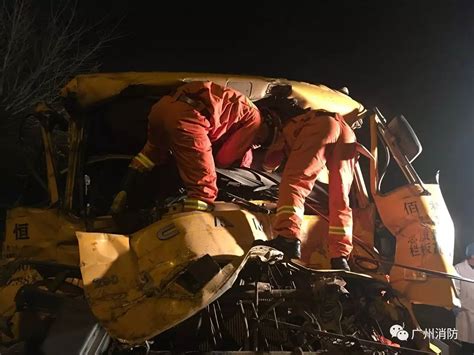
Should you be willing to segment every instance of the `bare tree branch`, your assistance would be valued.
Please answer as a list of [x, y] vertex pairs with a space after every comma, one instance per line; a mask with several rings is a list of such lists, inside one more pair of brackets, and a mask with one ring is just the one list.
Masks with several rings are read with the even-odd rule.
[[41, 12], [35, 0], [0, 0], [0, 108], [12, 117], [28, 113], [40, 101], [54, 102], [61, 87], [75, 75], [97, 69], [97, 57], [100, 50], [115, 38], [113, 29], [106, 31], [98, 31], [98, 25], [90, 25], [78, 20], [78, 0], [52, 1], [47, 13]]

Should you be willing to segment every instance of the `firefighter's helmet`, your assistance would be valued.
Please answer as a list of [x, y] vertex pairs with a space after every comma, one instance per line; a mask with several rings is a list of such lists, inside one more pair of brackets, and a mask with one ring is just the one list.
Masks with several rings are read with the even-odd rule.
[[262, 148], [267, 148], [273, 144], [277, 139], [279, 135], [282, 128], [282, 124], [281, 119], [277, 112], [269, 108], [261, 109], [261, 114], [263, 119], [263, 123], [265, 127], [266, 134], [265, 137], [261, 143]]

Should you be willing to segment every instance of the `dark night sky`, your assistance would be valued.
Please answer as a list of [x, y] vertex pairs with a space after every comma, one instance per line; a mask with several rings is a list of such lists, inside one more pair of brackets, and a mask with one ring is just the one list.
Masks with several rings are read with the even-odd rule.
[[[474, 77], [474, 1], [280, 1], [259, 1], [254, 4], [231, 1], [212, 6], [202, 1], [168, 3], [166, 9], [158, 2], [141, 3], [122, 0], [114, 3], [116, 13], [124, 14], [119, 30], [125, 36], [104, 52], [102, 71], [138, 70], [188, 71], [264, 75], [325, 84], [332, 87], [349, 86], [352, 96], [368, 107], [378, 105], [388, 118], [403, 113], [412, 124], [424, 147], [424, 152], [414, 164], [423, 178], [430, 179], [439, 168], [442, 189], [455, 223], [458, 240], [456, 254], [458, 259], [465, 244], [473, 240], [474, 221], [471, 204], [474, 199], [472, 152], [471, 140], [474, 135], [473, 109]], [[102, 3], [104, 12], [108, 3]]]

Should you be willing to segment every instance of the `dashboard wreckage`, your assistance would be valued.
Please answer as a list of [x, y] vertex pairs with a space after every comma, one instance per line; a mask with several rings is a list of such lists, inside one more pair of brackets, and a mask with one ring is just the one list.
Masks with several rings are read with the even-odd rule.
[[[344, 93], [324, 86], [282, 79], [210, 74], [152, 72], [79, 75], [67, 84], [62, 91], [62, 106], [39, 106], [36, 115], [41, 123], [45, 201], [33, 206], [18, 206], [8, 210], [0, 273], [0, 349], [6, 353], [21, 350], [37, 353], [75, 353], [86, 354], [142, 352], [304, 352], [404, 354], [437, 353], [437, 347], [421, 334], [412, 304], [424, 304], [450, 309], [458, 303], [452, 279], [460, 278], [453, 268], [454, 226], [437, 183], [424, 183], [411, 164], [421, 151], [421, 145], [409, 124], [401, 115], [388, 122], [377, 109], [368, 110]], [[279, 175], [245, 168], [218, 169], [219, 199], [213, 212], [179, 212], [172, 208], [185, 194], [175, 166], [159, 166], [135, 186], [138, 198], [126, 212], [112, 217], [108, 211], [131, 159], [146, 141], [147, 115], [152, 104], [181, 83], [207, 79], [242, 92], [255, 102], [272, 95], [281, 87], [291, 87], [291, 95], [300, 106], [357, 116], [366, 123], [356, 133], [369, 141], [358, 162], [350, 197], [354, 218], [354, 249], [349, 261], [353, 272], [330, 270], [327, 254], [327, 177], [323, 173], [306, 203], [302, 241], [302, 257], [300, 261], [287, 262], [279, 251], [266, 246], [253, 246], [256, 239], [272, 239], [273, 209], [278, 195]], [[398, 188], [382, 193], [381, 185], [390, 157], [394, 158], [402, 177]], [[411, 337], [393, 337], [394, 324]]]

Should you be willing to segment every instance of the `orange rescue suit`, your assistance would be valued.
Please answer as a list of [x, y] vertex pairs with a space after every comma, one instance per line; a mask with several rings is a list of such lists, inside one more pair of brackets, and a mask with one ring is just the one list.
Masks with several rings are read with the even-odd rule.
[[[215, 200], [217, 192], [215, 167], [227, 167], [237, 162], [242, 166], [250, 166], [252, 159], [251, 148], [261, 123], [261, 119], [259, 111], [249, 99], [242, 94], [230, 88], [225, 88], [212, 82], [191, 82], [180, 86], [172, 96], [164, 96], [153, 106], [149, 115], [148, 132], [148, 140], [132, 166], [138, 162], [137, 158], [142, 157], [141, 162], [146, 167], [157, 165], [162, 163], [168, 158], [170, 150], [175, 159], [179, 172], [187, 190], [188, 198], [211, 203]], [[213, 151], [213, 146], [218, 148], [214, 158]]]
[[282, 133], [277, 140], [269, 149], [264, 160], [264, 170], [273, 171], [287, 158], [280, 185], [276, 219], [274, 229], [277, 234], [289, 238], [298, 238], [304, 213], [304, 203], [306, 198], [312, 190], [318, 175], [326, 165], [329, 171], [329, 253], [331, 258], [348, 257], [352, 249], [352, 211], [349, 205], [349, 193], [353, 179], [356, 149], [356, 138], [354, 133], [341, 115], [320, 111], [313, 110], [293, 118], [283, 127]]

